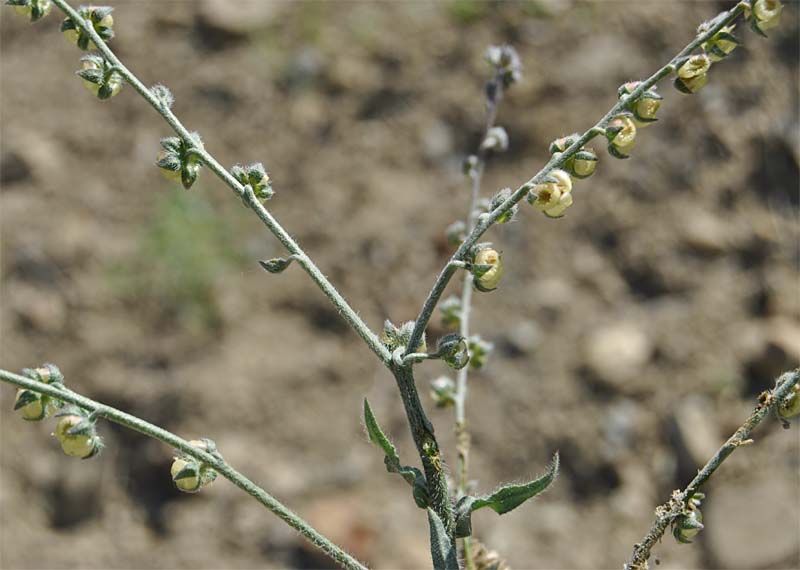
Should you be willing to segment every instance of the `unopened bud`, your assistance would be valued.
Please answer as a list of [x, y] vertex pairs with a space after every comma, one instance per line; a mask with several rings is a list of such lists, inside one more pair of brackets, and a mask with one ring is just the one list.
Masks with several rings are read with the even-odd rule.
[[256, 197], [261, 200], [268, 200], [273, 196], [274, 192], [271, 185], [271, 180], [262, 163], [254, 163], [248, 166], [234, 165], [230, 171], [236, 179], [243, 185], [250, 185], [254, 192]]
[[118, 94], [121, 89], [123, 82], [123, 78], [102, 56], [92, 54], [81, 57], [82, 69], [76, 73], [82, 78], [85, 88], [102, 100], [108, 99]]
[[490, 246], [492, 244], [481, 244], [476, 247], [472, 265], [473, 279], [473, 283], [476, 289], [483, 292], [489, 292], [496, 289], [503, 275], [503, 268], [501, 254]]
[[179, 182], [188, 190], [195, 182], [199, 171], [203, 164], [200, 158], [193, 150], [195, 146], [203, 149], [203, 144], [198, 133], [191, 133], [194, 145], [178, 137], [166, 137], [160, 141], [162, 148], [157, 157], [156, 164], [168, 180]]
[[6, 4], [15, 7], [15, 13], [28, 17], [31, 23], [38, 21], [49, 14], [52, 10], [52, 2], [49, 0], [6, 0]]
[[[82, 19], [91, 24], [96, 32], [102, 40], [107, 41], [114, 37], [113, 24], [112, 7], [104, 6], [100, 7], [96, 6], [82, 6], [78, 8], [78, 12]], [[83, 50], [88, 50], [97, 49], [97, 47], [86, 32], [69, 16], [62, 23], [60, 29], [69, 42], [74, 44]]]
[[443, 408], [451, 406], [455, 403], [455, 383], [450, 377], [442, 376], [431, 381], [431, 390], [430, 395], [434, 402], [437, 408]]
[[614, 157], [624, 159], [629, 157], [629, 153], [635, 145], [637, 131], [636, 126], [630, 113], [624, 113], [611, 120], [606, 128], [606, 136], [609, 141], [608, 148], [609, 153]]
[[796, 383], [784, 398], [778, 408], [778, 413], [782, 418], [787, 419], [800, 415], [800, 384]]
[[[725, 58], [738, 46], [740, 42], [733, 34], [735, 26], [731, 25], [723, 28], [708, 40], [701, 45], [702, 49], [709, 57], [712, 62], [718, 62]], [[703, 26], [697, 31], [700, 33], [704, 32]]]
[[[173, 462], [170, 470], [172, 479], [178, 489], [183, 492], [194, 493], [211, 484], [217, 477], [216, 471], [209, 466], [182, 452], [178, 452]], [[218, 456], [216, 446], [212, 440], [204, 438], [200, 440], [191, 440], [188, 444], [198, 449]]]
[[66, 455], [87, 459], [97, 454], [103, 447], [102, 440], [96, 433], [95, 426], [82, 411], [75, 408], [71, 408], [57, 415], [59, 419], [54, 434], [59, 441], [63, 451]]
[[[512, 190], [509, 188], [504, 188], [497, 193], [492, 199], [490, 205], [490, 211], [493, 211], [498, 208], [512, 195]], [[514, 204], [511, 208], [501, 215], [497, 220], [497, 224], [503, 224], [511, 222], [515, 220], [518, 210], [518, 205]]]

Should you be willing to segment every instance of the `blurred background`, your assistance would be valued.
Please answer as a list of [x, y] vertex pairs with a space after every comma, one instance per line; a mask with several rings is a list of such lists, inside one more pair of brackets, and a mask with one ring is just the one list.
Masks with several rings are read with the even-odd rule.
[[[471, 474], [481, 492], [540, 473], [558, 448], [563, 473], [548, 494], [502, 518], [481, 510], [472, 523], [477, 537], [518, 569], [620, 568], [651, 523], [654, 507], [687, 482], [752, 409], [757, 395], [800, 359], [798, 188], [798, 4], [787, 2], [781, 26], [764, 39], [741, 27], [742, 46], [710, 71], [710, 84], [695, 96], [685, 96], [664, 82], [659, 123], [641, 131], [632, 159], [619, 162], [595, 144], [601, 159], [596, 175], [575, 185], [575, 202], [563, 220], [549, 220], [524, 204], [518, 222], [491, 230], [487, 237], [504, 251], [505, 277], [498, 292], [475, 295], [474, 329], [497, 347], [484, 371], [472, 375], [467, 414], [473, 437]], [[2, 145], [2, 290], [0, 317], [2, 367], [14, 370], [52, 360], [75, 390], [189, 437], [213, 437], [227, 460], [374, 568], [430, 568], [427, 524], [400, 478], [385, 472], [381, 453], [368, 443], [360, 418], [365, 395], [408, 463], [417, 461], [393, 379], [297, 266], [271, 277], [255, 261], [282, 254], [280, 245], [218, 180], [205, 171], [191, 192], [170, 185], [152, 165], [168, 126], [128, 87], [110, 102], [96, 102], [73, 74], [81, 54], [60, 37], [56, 13], [33, 26], [5, 8], [0, 13]], [[525, 182], [547, 159], [551, 139], [590, 127], [614, 102], [619, 84], [648, 76], [688, 43], [698, 24], [734, 2], [309, 2], [199, 1], [115, 1], [115, 51], [146, 84], [165, 83], [176, 95], [175, 111], [224, 165], [263, 161], [277, 190], [268, 206], [373, 328], [412, 319], [449, 254], [443, 229], [466, 214], [468, 187], [459, 165], [481, 140], [486, 45], [510, 42], [523, 57], [524, 76], [503, 101], [498, 120], [510, 134], [511, 149], [490, 161], [483, 194]], [[180, 495], [170, 483], [170, 448], [104, 421], [99, 427], [108, 447], [98, 458], [82, 462], [61, 454], [49, 423], [24, 423], [11, 412], [15, 390], [3, 384], [1, 397], [0, 564], [3, 568], [332, 568], [331, 564], [258, 504], [223, 479], [196, 496]], [[678, 545], [669, 535], [655, 551], [662, 568], [800, 568], [800, 425], [786, 432], [772, 419], [756, 431], [756, 444], [734, 455], [706, 488], [705, 527], [693, 546]], [[451, 410], [433, 409], [427, 383], [447, 371], [437, 362], [418, 366], [418, 383], [450, 465], [455, 463]], [[437, 316], [430, 324], [429, 339], [446, 333]]]

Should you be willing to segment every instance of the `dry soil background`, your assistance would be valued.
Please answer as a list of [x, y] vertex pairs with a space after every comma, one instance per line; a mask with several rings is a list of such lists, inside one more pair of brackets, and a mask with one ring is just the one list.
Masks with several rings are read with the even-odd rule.
[[[686, 481], [752, 408], [756, 395], [800, 359], [800, 300], [798, 296], [798, 5], [787, 2], [782, 24], [767, 41], [742, 28], [743, 47], [711, 70], [709, 84], [698, 96], [682, 96], [665, 83], [660, 123], [642, 131], [631, 160], [617, 161], [604, 153], [595, 177], [578, 183], [568, 217], [554, 222], [524, 206], [519, 222], [491, 231], [490, 238], [505, 252], [506, 276], [498, 292], [476, 295], [475, 327], [498, 347], [485, 371], [473, 376], [467, 411], [474, 439], [472, 472], [481, 490], [538, 473], [559, 448], [563, 473], [550, 493], [502, 518], [482, 512], [475, 516], [475, 533], [518, 569], [620, 568], [651, 521], [653, 507]], [[59, 36], [55, 14], [33, 27], [3, 8], [0, 68], [2, 81], [2, 289], [0, 363], [12, 371], [49, 360], [58, 364], [76, 390], [154, 421], [186, 437], [212, 436], [227, 459], [376, 569], [428, 568], [426, 521], [400, 479], [385, 472], [380, 453], [367, 443], [359, 416], [365, 394], [409, 463], [415, 457], [394, 382], [297, 267], [270, 277], [254, 261], [281, 253], [276, 242], [207, 171], [190, 193], [169, 186], [152, 165], [167, 126], [128, 88], [110, 102], [94, 101], [73, 74], [80, 54]], [[545, 161], [551, 139], [589, 126], [613, 104], [618, 84], [650, 74], [689, 41], [697, 25], [732, 2], [347, 3], [346, 2], [114, 1], [117, 35], [112, 47], [146, 83], [164, 82], [178, 98], [174, 109], [225, 165], [259, 160], [268, 166], [278, 193], [268, 205], [372, 326], [412, 319], [449, 252], [442, 230], [465, 213], [468, 186], [459, 173], [459, 162], [478, 142], [482, 121], [483, 50], [488, 43], [510, 42], [526, 64], [524, 81], [511, 90], [498, 119], [509, 131], [512, 149], [490, 162], [485, 193], [526, 181]], [[111, 425], [100, 425], [109, 447], [95, 460], [81, 462], [60, 454], [48, 424], [24, 424], [10, 412], [14, 390], [2, 386], [1, 568], [327, 568], [331, 566], [272, 515], [224, 480], [195, 497], [176, 493], [169, 480], [170, 448]], [[693, 547], [665, 539], [656, 552], [663, 568], [799, 568], [800, 562], [800, 425], [787, 432], [772, 420], [757, 431], [755, 445], [735, 454], [707, 488], [706, 528]], [[454, 461], [450, 411], [430, 411], [451, 465]], [[427, 362], [419, 367], [420, 389], [445, 370]], [[428, 332], [434, 338], [445, 331], [436, 319]]]

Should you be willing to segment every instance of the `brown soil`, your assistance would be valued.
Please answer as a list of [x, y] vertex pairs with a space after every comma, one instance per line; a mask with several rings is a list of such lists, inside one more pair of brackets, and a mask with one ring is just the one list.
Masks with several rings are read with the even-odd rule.
[[[475, 533], [517, 569], [620, 568], [651, 522], [653, 507], [692, 477], [699, 465], [747, 415], [757, 394], [800, 360], [800, 303], [798, 283], [798, 5], [787, 2], [782, 24], [765, 40], [742, 28], [743, 46], [711, 71], [709, 85], [695, 97], [680, 94], [664, 83], [660, 123], [642, 131], [631, 160], [617, 161], [596, 145], [602, 161], [594, 178], [578, 183], [568, 216], [555, 222], [523, 207], [519, 222], [490, 231], [490, 238], [504, 253], [506, 275], [498, 292], [475, 295], [475, 329], [497, 346], [487, 369], [473, 376], [467, 412], [474, 441], [471, 473], [481, 491], [538, 473], [560, 449], [563, 473], [550, 493], [507, 515], [475, 514]], [[276, 277], [261, 272], [255, 260], [279, 255], [280, 246], [208, 171], [190, 193], [170, 186], [151, 165], [168, 128], [129, 87], [111, 102], [95, 102], [73, 75], [79, 54], [59, 37], [55, 14], [33, 27], [2, 9], [2, 118], [2, 367], [14, 370], [48, 361], [58, 363], [74, 389], [189, 437], [212, 436], [226, 459], [374, 568], [429, 568], [426, 522], [400, 478], [385, 472], [380, 453], [367, 442], [359, 417], [365, 395], [407, 462], [416, 462], [394, 381], [297, 266]], [[510, 133], [511, 150], [490, 162], [484, 193], [526, 181], [546, 160], [549, 140], [590, 126], [614, 102], [617, 85], [651, 73], [689, 40], [696, 26], [731, 2], [328, 3], [198, 2], [116, 2], [116, 51], [146, 83], [164, 82], [176, 94], [175, 110], [225, 165], [263, 160], [278, 190], [269, 206], [372, 327], [413, 319], [448, 253], [442, 230], [466, 212], [467, 188], [458, 163], [480, 140], [485, 45], [506, 41], [517, 47], [525, 65], [524, 81], [511, 89], [498, 118]], [[59, 453], [50, 424], [24, 424], [10, 412], [14, 389], [2, 386], [1, 568], [327, 568], [332, 567], [276, 518], [224, 480], [196, 496], [179, 495], [169, 480], [170, 448], [113, 425], [100, 424], [109, 448], [84, 463]], [[692, 547], [665, 538], [656, 553], [662, 568], [800, 568], [800, 430], [769, 421], [756, 432], [756, 444], [735, 454], [706, 489], [705, 529]], [[431, 409], [450, 466], [454, 461], [451, 411]], [[434, 362], [418, 366], [419, 389], [446, 370]], [[446, 331], [436, 320], [428, 332], [433, 339]]]

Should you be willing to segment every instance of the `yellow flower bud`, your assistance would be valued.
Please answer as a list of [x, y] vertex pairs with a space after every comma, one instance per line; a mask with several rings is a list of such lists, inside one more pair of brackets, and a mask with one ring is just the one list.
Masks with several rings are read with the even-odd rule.
[[[595, 155], [594, 159], [582, 158], [579, 152], [574, 158], [572, 169], [576, 177], [583, 178], [591, 176], [594, 172], [598, 161]], [[593, 154], [595, 153], [590, 149], [587, 151]]]
[[60, 418], [54, 434], [56, 438], [60, 441], [62, 449], [67, 455], [85, 459], [93, 456], [103, 447], [99, 437], [93, 433], [91, 427], [88, 433], [76, 434], [69, 434], [68, 431], [85, 421], [85, 418], [78, 415], [65, 415]]
[[702, 49], [709, 57], [712, 62], [719, 62], [732, 52], [739, 44], [738, 40], [732, 34], [734, 30], [735, 26], [725, 26], [710, 39], [701, 45]]
[[31, 0], [27, 5], [14, 5], [15, 12], [28, 18], [33, 22], [35, 22], [49, 14], [52, 10], [52, 3], [48, 0]]
[[778, 414], [783, 418], [788, 419], [800, 415], [800, 384], [795, 384], [789, 392], [784, 398], [781, 404], [778, 408]]
[[627, 158], [627, 156], [634, 146], [637, 132], [636, 125], [631, 117], [625, 115], [614, 118], [608, 125], [608, 129], [619, 129], [616, 133], [611, 136], [609, 144], [609, 151], [615, 156], [619, 158]]
[[661, 100], [643, 96], [637, 100], [634, 106], [634, 122], [637, 127], [643, 127], [649, 125], [652, 121], [656, 119], [656, 115], [661, 105]]
[[41, 395], [30, 390], [24, 389], [18, 389], [16, 396], [14, 409], [19, 412], [24, 420], [29, 421], [38, 421], [44, 419], [47, 414], [47, 407]]
[[755, 0], [752, 10], [752, 14], [755, 19], [753, 24], [762, 32], [779, 26], [783, 5], [779, 0]]
[[[122, 77], [117, 73], [112, 73], [104, 85], [106, 86], [83, 79], [84, 87], [90, 92], [99, 98], [106, 99], [113, 97], [120, 92], [122, 85]], [[82, 70], [94, 70], [105, 71], [104, 67], [96, 61], [89, 59], [82, 60]], [[101, 88], [105, 88], [101, 96], [100, 92]]]
[[533, 206], [542, 211], [549, 217], [557, 218], [563, 216], [564, 211], [572, 204], [573, 200], [571, 193], [572, 185], [572, 181], [568, 173], [557, 168], [550, 173], [545, 181], [534, 186], [532, 193], [528, 199]]
[[487, 265], [491, 266], [487, 271], [478, 277], [476, 276], [473, 282], [477, 289], [484, 292], [488, 292], [496, 289], [503, 275], [503, 270], [501, 254], [488, 246], [479, 250], [475, 256], [474, 261], [474, 265]]
[[695, 93], [705, 86], [708, 80], [707, 73], [710, 68], [712, 62], [708, 55], [703, 54], [690, 57], [677, 71], [677, 77], [674, 83], [677, 88], [686, 93]]
[[[171, 467], [171, 476], [177, 488], [182, 491], [192, 493], [199, 491], [201, 487], [201, 480], [199, 472], [199, 468], [194, 460], [179, 459], [175, 459]], [[183, 471], [184, 477], [176, 478]], [[194, 474], [190, 473], [194, 470]]]

